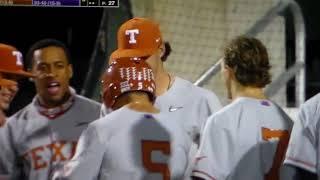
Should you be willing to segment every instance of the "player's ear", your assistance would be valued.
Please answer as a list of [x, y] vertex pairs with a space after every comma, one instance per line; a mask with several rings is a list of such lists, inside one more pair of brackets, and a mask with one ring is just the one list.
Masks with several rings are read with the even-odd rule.
[[159, 48], [159, 54], [161, 58], [164, 56], [165, 52], [165, 45], [166, 44], [162, 43]]
[[235, 80], [236, 79], [235, 74], [235, 70], [232, 68], [228, 67], [229, 75], [231, 79]]
[[72, 78], [73, 76], [73, 69], [72, 64], [69, 64], [68, 67], [68, 74], [69, 78]]
[[222, 68], [224, 70], [222, 70], [225, 77], [230, 79], [234, 79], [235, 78], [234, 69], [225, 64], [224, 64]]

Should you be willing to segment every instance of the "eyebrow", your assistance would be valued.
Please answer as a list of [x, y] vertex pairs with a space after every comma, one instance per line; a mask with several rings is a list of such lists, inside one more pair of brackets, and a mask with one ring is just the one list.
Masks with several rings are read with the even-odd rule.
[[[64, 60], [57, 60], [51, 63], [53, 63], [53, 64], [60, 63], [64, 63], [68, 64], [69, 63], [62, 61]], [[39, 60], [37, 64], [39, 65], [40, 64], [52, 64], [50, 63], [41, 61], [39, 63]]]

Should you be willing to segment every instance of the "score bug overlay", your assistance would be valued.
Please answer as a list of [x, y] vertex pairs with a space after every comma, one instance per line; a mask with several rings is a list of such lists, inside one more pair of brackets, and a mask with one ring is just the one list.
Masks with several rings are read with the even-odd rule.
[[0, 0], [0, 6], [7, 6], [5, 5], [12, 6], [56, 6], [54, 7], [58, 6], [77, 7], [98, 7], [115, 8], [119, 7], [119, 0]]

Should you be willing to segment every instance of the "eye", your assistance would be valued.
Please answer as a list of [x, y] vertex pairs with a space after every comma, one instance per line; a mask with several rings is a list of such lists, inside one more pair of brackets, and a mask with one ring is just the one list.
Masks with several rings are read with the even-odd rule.
[[47, 65], [43, 64], [39, 64], [37, 67], [38, 72], [39, 71], [44, 72], [47, 70]]
[[57, 68], [61, 69], [65, 68], [65, 64], [63, 63], [57, 63], [56, 66]]

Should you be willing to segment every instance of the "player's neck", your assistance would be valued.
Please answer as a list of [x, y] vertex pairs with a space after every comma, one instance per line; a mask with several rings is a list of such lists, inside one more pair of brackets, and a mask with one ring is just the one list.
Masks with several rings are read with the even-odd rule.
[[267, 99], [267, 98], [264, 93], [262, 88], [255, 87], [249, 86], [247, 86], [237, 85], [234, 90], [233, 100], [239, 97], [246, 97], [258, 99]]
[[71, 96], [71, 93], [68, 91], [63, 97], [60, 101], [54, 101], [46, 100], [40, 96], [38, 96], [39, 101], [41, 105], [47, 108], [54, 108], [62, 105], [68, 101]]
[[150, 101], [134, 101], [136, 102], [132, 102], [128, 104], [127, 103], [127, 107], [133, 110], [140, 112], [154, 113], [158, 113], [160, 112], [157, 108], [156, 109]]
[[137, 92], [131, 92], [123, 95], [118, 98], [115, 104], [115, 109], [117, 109], [123, 106], [125, 106], [133, 110], [141, 112], [158, 113], [159, 113], [159, 110], [153, 106], [152, 102], [151, 102], [147, 93], [143, 92], [135, 91]]
[[160, 65], [154, 73], [155, 74], [156, 92], [156, 96], [159, 96], [165, 93], [170, 88], [173, 83], [174, 79], [174, 77], [167, 72], [163, 67], [163, 65]]

